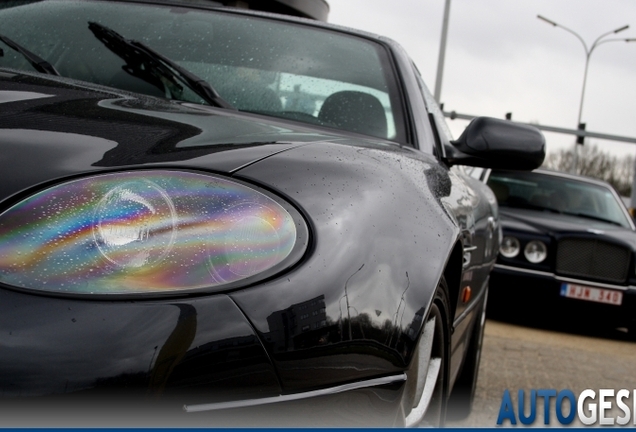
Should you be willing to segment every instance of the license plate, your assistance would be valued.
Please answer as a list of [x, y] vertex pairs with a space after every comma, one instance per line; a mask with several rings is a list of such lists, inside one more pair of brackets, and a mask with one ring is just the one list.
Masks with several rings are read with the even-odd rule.
[[574, 284], [562, 283], [560, 294], [565, 297], [613, 305], [622, 305], [623, 292], [617, 291], [591, 287]]

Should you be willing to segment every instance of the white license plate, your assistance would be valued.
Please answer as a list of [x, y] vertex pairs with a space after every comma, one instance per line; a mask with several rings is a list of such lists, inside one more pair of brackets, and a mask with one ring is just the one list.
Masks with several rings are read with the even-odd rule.
[[616, 305], [622, 305], [623, 292], [619, 291], [596, 288], [574, 284], [562, 283], [560, 294], [565, 297], [601, 303]]

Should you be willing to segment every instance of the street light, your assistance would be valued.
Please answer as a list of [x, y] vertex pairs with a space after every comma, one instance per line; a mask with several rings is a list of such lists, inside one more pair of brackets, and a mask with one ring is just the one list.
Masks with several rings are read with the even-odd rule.
[[[577, 37], [583, 45], [586, 55], [585, 68], [577, 123], [577, 129], [584, 129], [584, 125], [581, 124], [582, 113], [588, 70], [589, 62], [591, 55], [595, 48], [604, 43], [618, 41], [631, 42], [636, 41], [636, 38], [619, 39], [619, 38], [601, 40], [605, 37], [614, 34], [616, 34], [629, 28], [629, 25], [625, 25], [616, 29], [600, 35], [589, 48], [581, 36], [572, 30], [538, 14], [537, 18], [544, 21], [552, 26], [561, 28]], [[578, 143], [575, 141], [574, 152], [574, 162], [572, 172], [576, 173], [578, 162]]]
[[442, 30], [439, 53], [437, 71], [434, 93], [434, 97], [438, 104], [441, 103], [441, 92], [442, 82], [446, 48], [448, 28], [449, 19], [450, 7], [451, 0], [446, 0], [445, 5], [443, 17]]

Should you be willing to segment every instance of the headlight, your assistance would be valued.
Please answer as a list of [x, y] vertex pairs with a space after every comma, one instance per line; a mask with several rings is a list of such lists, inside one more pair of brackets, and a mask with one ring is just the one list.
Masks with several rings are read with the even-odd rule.
[[520, 250], [520, 244], [518, 240], [514, 237], [509, 236], [505, 236], [502, 240], [501, 246], [500, 247], [500, 251], [501, 255], [507, 258], [514, 258], [519, 254]]
[[279, 199], [240, 182], [220, 177], [183, 171], [154, 170], [150, 171], [132, 171], [92, 176], [55, 186], [27, 198], [0, 215], [0, 282], [14, 287], [57, 293], [107, 295], [186, 292], [226, 289], [245, 285], [285, 269], [299, 260], [306, 249], [308, 230], [300, 215], [293, 207]]
[[547, 256], [547, 248], [544, 242], [538, 241], [530, 241], [524, 249], [524, 254], [527, 260], [532, 263], [539, 263], [545, 260]]

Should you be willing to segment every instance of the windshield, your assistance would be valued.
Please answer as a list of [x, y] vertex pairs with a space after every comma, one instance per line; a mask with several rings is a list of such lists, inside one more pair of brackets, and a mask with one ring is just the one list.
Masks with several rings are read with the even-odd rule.
[[[388, 55], [383, 46], [365, 38], [311, 26], [236, 14], [178, 7], [94, 1], [42, 1], [0, 10], [0, 33], [50, 63], [62, 76], [149, 95], [203, 104], [207, 102], [191, 88], [175, 89], [173, 80], [151, 72], [146, 59], [117, 55], [88, 28], [93, 21], [112, 30], [128, 40], [138, 41], [207, 82], [228, 103], [239, 110], [288, 119], [403, 142], [406, 136], [398, 93]], [[24, 56], [0, 42], [0, 67], [36, 71]]]
[[534, 172], [503, 172], [493, 171], [488, 179], [488, 184], [494, 192], [501, 207], [522, 208], [574, 215], [615, 224], [627, 228], [631, 228], [624, 211], [615, 194], [609, 187], [562, 177]]

